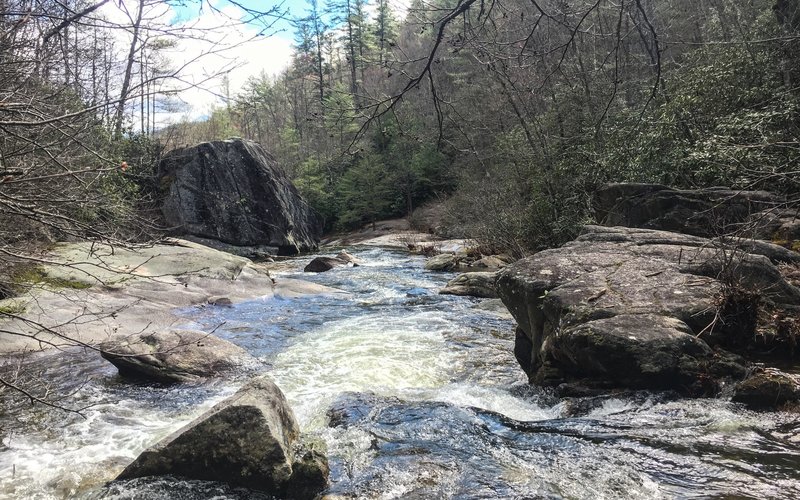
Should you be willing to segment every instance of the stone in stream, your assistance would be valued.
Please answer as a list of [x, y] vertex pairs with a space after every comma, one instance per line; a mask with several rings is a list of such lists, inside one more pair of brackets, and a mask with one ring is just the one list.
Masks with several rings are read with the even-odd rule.
[[427, 259], [424, 266], [426, 270], [435, 271], [452, 271], [456, 269], [459, 264], [457, 256], [451, 253], [443, 253], [431, 257]]
[[284, 498], [313, 498], [326, 487], [329, 471], [326, 457], [317, 451], [305, 449], [298, 443], [299, 429], [293, 413], [280, 389], [266, 375], [251, 381], [229, 398], [218, 404], [189, 424], [140, 454], [116, 479], [125, 480], [149, 476], [175, 476], [184, 478], [223, 482], [236, 486], [262, 491]]
[[254, 142], [238, 139], [224, 141], [214, 141], [169, 151], [160, 162], [157, 175], [165, 194], [162, 205], [162, 212], [168, 225], [173, 227], [176, 234], [190, 235], [219, 241], [240, 247], [275, 247], [281, 256], [316, 249], [321, 233], [321, 224], [275, 159]]
[[[752, 348], [759, 300], [789, 305], [800, 304], [800, 290], [785, 281], [774, 264], [764, 256], [737, 252], [735, 266], [729, 266], [730, 252], [708, 239], [668, 232], [631, 228], [587, 226], [582, 236], [560, 248], [545, 250], [508, 266], [498, 274], [497, 287], [499, 295], [519, 324], [514, 353], [533, 383], [555, 386], [567, 380], [583, 379], [629, 387], [670, 388], [689, 393], [714, 392], [722, 379], [744, 377], [743, 359], [725, 352], [721, 348], [744, 352]], [[758, 294], [726, 295], [723, 284], [715, 278], [727, 270], [741, 286]]]
[[346, 266], [355, 267], [359, 265], [359, 261], [353, 256], [345, 251], [343, 251], [334, 257], [320, 256], [315, 258], [304, 268], [304, 272], [325, 272], [338, 267], [344, 267]]
[[461, 274], [447, 283], [446, 287], [439, 291], [440, 294], [481, 297], [482, 298], [498, 298], [495, 288], [495, 282], [496, 272], [471, 272]]
[[118, 341], [110, 341], [100, 344], [101, 355], [117, 367], [121, 375], [167, 383], [184, 382], [195, 382], [239, 368], [253, 365], [256, 361], [246, 351], [231, 343], [204, 332], [191, 330], [174, 330], [133, 335]]
[[742, 403], [753, 409], [775, 409], [785, 404], [800, 401], [800, 377], [792, 375], [773, 369], [760, 369], [736, 386], [731, 401]]

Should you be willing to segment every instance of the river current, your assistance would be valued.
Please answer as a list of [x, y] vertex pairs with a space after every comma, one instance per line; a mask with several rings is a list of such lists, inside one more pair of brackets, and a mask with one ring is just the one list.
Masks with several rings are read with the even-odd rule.
[[[327, 450], [331, 468], [330, 496], [351, 498], [634, 498], [800, 498], [800, 424], [797, 413], [752, 413], [721, 399], [686, 400], [664, 393], [632, 392], [612, 397], [558, 400], [546, 391], [528, 385], [512, 354], [514, 322], [481, 307], [482, 299], [438, 295], [438, 290], [454, 275], [424, 271], [423, 258], [385, 249], [358, 247], [348, 249], [365, 265], [306, 275], [299, 271], [310, 258], [296, 259], [297, 269], [276, 276], [307, 279], [348, 293], [250, 301], [230, 307], [198, 307], [181, 310], [188, 327], [210, 330], [252, 352], [290, 400], [306, 439]], [[105, 484], [142, 451], [226, 397], [245, 381], [245, 375], [194, 386], [135, 384], [119, 379], [114, 368], [92, 352], [46, 353], [26, 362], [27, 376], [50, 385], [53, 394], [63, 394], [71, 406], [88, 406], [81, 416], [31, 405], [20, 399], [5, 398], [0, 416], [0, 498], [39, 499], [66, 498], [103, 499], [228, 499], [267, 498], [259, 494], [214, 483], [168, 479], [147, 479]]]

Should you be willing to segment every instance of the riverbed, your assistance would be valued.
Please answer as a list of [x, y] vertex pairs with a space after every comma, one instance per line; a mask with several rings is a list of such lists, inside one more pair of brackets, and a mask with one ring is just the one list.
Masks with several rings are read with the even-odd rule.
[[[528, 385], [513, 356], [514, 321], [478, 307], [483, 299], [438, 295], [438, 291], [454, 274], [425, 272], [422, 257], [382, 248], [348, 248], [364, 265], [317, 274], [299, 272], [311, 257], [294, 260], [294, 268], [277, 273], [275, 279], [300, 278], [348, 292], [343, 294], [257, 299], [230, 306], [189, 307], [180, 311], [188, 327], [204, 329], [241, 346], [256, 356], [290, 401], [307, 440], [327, 450], [331, 468], [329, 495], [359, 498], [800, 498], [800, 426], [796, 413], [752, 413], [723, 399], [687, 400], [668, 393], [630, 392], [614, 397], [559, 400], [544, 390]], [[105, 485], [143, 450], [235, 391], [251, 373], [199, 385], [166, 386], [126, 382], [94, 352], [43, 353], [24, 362], [29, 377], [47, 384], [71, 406], [87, 407], [79, 416], [6, 398], [0, 421], [3, 439], [0, 451], [0, 498], [220, 498], [260, 498], [256, 493], [198, 481], [143, 479]]]

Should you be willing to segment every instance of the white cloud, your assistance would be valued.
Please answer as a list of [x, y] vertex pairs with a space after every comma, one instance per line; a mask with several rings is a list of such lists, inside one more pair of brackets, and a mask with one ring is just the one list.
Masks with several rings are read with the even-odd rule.
[[[164, 88], [176, 89], [175, 97], [184, 103], [183, 110], [170, 112], [159, 112], [156, 120], [158, 127], [184, 119], [195, 120], [208, 114], [213, 107], [224, 102], [225, 88], [223, 76], [227, 74], [231, 97], [239, 92], [249, 77], [261, 74], [276, 75], [288, 66], [292, 55], [291, 40], [276, 36], [260, 36], [258, 27], [240, 22], [245, 14], [235, 6], [228, 6], [218, 9], [206, 7], [193, 19], [175, 22], [178, 13], [166, 3], [158, 2], [146, 8], [143, 37], [172, 39], [176, 41], [176, 47], [162, 51], [163, 57], [169, 61], [167, 65], [174, 70], [180, 70], [176, 80], [168, 81]], [[105, 18], [120, 25], [130, 25], [131, 21], [123, 10], [126, 5], [112, 3], [105, 5], [103, 13]], [[120, 60], [124, 59], [132, 37], [131, 30], [111, 30], [120, 48]], [[127, 5], [131, 16], [135, 17], [138, 3], [128, 0]], [[134, 124], [138, 118], [133, 116]]]
[[192, 38], [180, 41], [176, 49], [169, 56], [176, 67], [185, 66], [182, 77], [184, 88], [179, 94], [179, 98], [187, 104], [188, 108], [182, 116], [164, 116], [165, 121], [173, 122], [182, 117], [194, 120], [208, 114], [213, 106], [223, 104], [226, 91], [223, 76], [228, 75], [230, 96], [237, 95], [249, 77], [261, 74], [276, 75], [288, 66], [292, 54], [291, 41], [275, 36], [260, 36], [257, 28], [238, 22], [243, 16], [237, 7], [226, 7], [220, 12], [207, 10], [198, 18], [183, 24]]

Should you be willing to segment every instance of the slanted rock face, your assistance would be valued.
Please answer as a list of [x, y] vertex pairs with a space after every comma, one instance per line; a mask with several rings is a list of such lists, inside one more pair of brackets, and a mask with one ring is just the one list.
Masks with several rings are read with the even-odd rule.
[[162, 332], [148, 333], [130, 336], [120, 341], [110, 341], [100, 345], [101, 355], [117, 367], [121, 375], [168, 383], [181, 382], [196, 382], [241, 367], [254, 364], [255, 360], [246, 351], [235, 345], [204, 332], [191, 330], [169, 330]]
[[280, 389], [268, 377], [261, 377], [249, 383], [228, 399], [218, 404], [194, 421], [144, 452], [118, 476], [117, 480], [133, 479], [138, 477], [171, 475], [192, 479], [218, 481], [266, 492], [282, 497], [311, 498], [324, 487], [328, 473], [327, 460], [319, 453], [309, 452], [295, 458], [294, 446], [299, 435], [299, 429], [293, 413]]
[[512, 264], [498, 273], [497, 292], [519, 324], [515, 354], [532, 381], [542, 384], [556, 384], [568, 377], [590, 377], [633, 387], [667, 387], [690, 391], [702, 389], [709, 378], [744, 376], [744, 367], [734, 358], [720, 354], [709, 347], [707, 341], [726, 347], [754, 332], [741, 332], [743, 324], [755, 325], [755, 318], [739, 318], [735, 321], [724, 322], [726, 314], [756, 314], [756, 308], [729, 311], [721, 301], [723, 286], [715, 277], [724, 271], [735, 272], [735, 279], [768, 300], [785, 304], [800, 304], [800, 291], [785, 281], [772, 262], [764, 256], [738, 253], [733, 267], [729, 265], [730, 253], [717, 248], [707, 239], [661, 231], [630, 228], [587, 226], [583, 235], [561, 248], [546, 250]]
[[158, 177], [165, 192], [162, 211], [168, 224], [174, 227], [177, 233], [218, 240], [236, 246], [263, 246], [278, 247], [278, 253], [288, 255], [317, 248], [322, 226], [274, 158], [255, 143], [239, 139], [202, 143], [196, 146], [174, 150], [165, 155], [159, 166]]
[[717, 236], [735, 230], [754, 213], [777, 207], [786, 201], [775, 194], [762, 191], [743, 191], [724, 188], [710, 188], [695, 190], [680, 190], [654, 184], [621, 183], [608, 185], [595, 192], [594, 207], [597, 220], [606, 226], [621, 226], [671, 231], [705, 237]]

